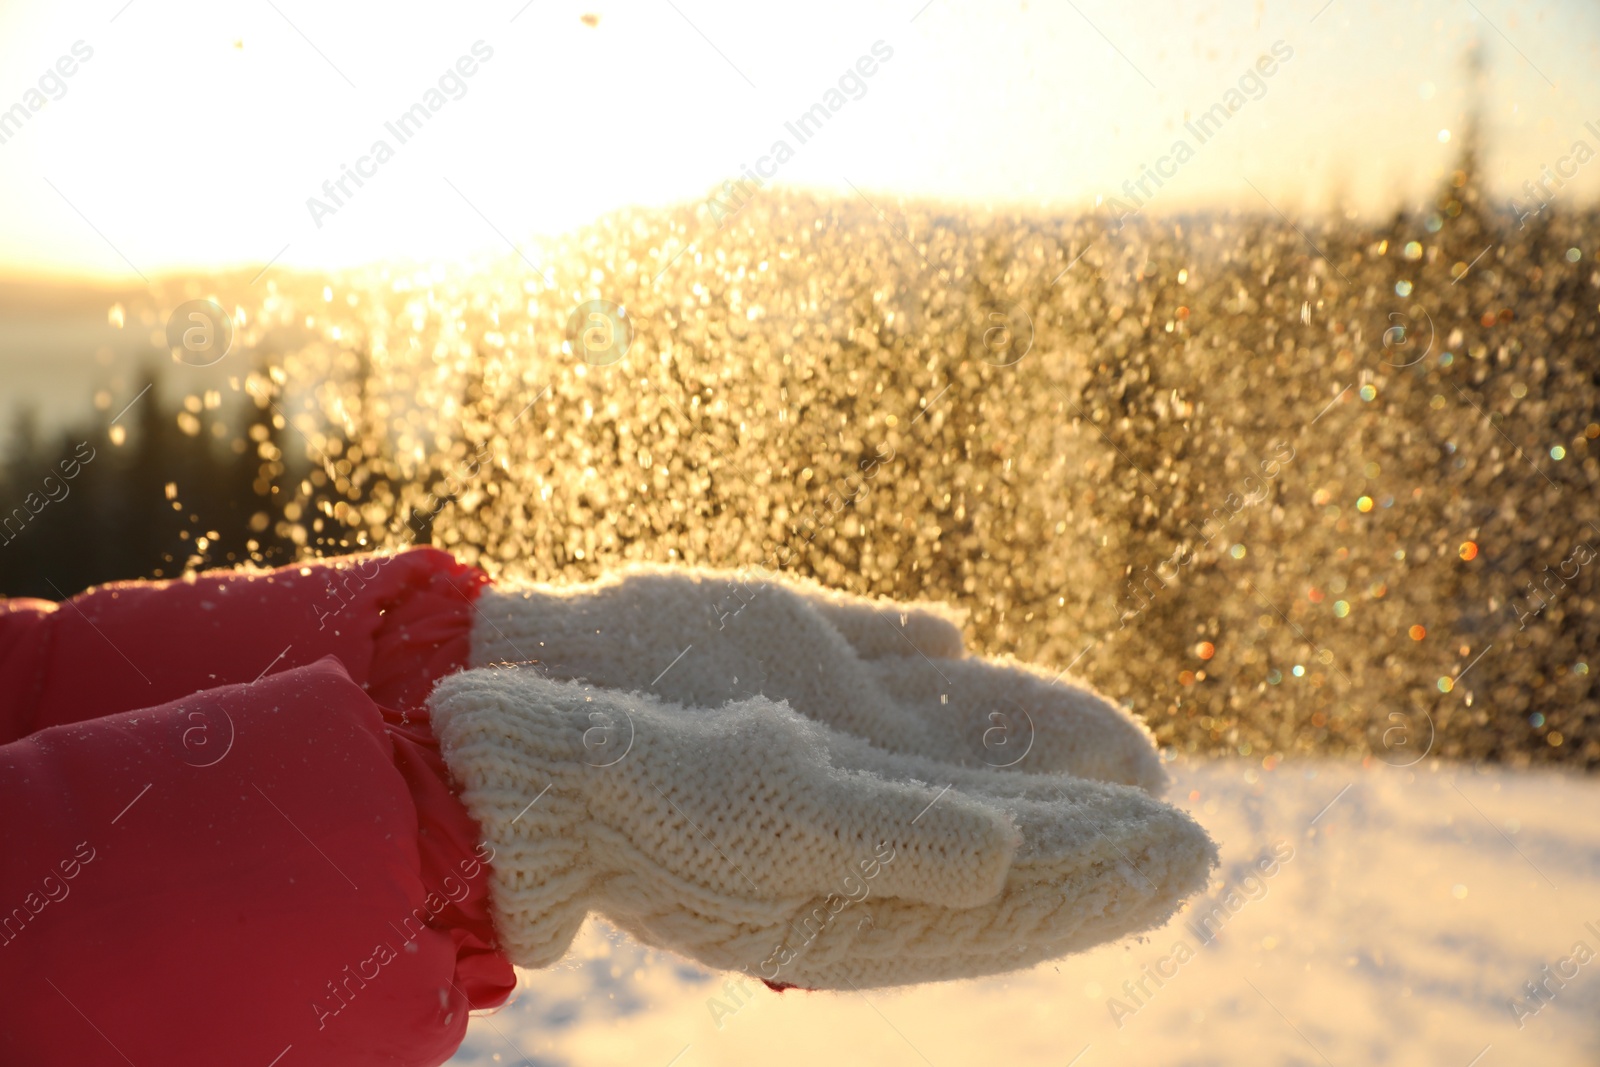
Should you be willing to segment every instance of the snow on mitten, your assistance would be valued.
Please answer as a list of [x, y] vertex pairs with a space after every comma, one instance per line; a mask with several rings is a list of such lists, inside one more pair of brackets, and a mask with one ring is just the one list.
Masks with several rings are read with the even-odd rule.
[[960, 762], [998, 769], [1061, 773], [1136, 786], [1158, 797], [1168, 783], [1151, 735], [1141, 722], [1115, 708], [1107, 699], [1089, 689], [1063, 683], [1054, 675], [1009, 657], [944, 659], [931, 664], [915, 654], [868, 660], [865, 666], [872, 679], [895, 703], [933, 721], [945, 723], [947, 731], [958, 736], [971, 757]]
[[[844, 637], [889, 698], [925, 717], [945, 720], [952, 731], [964, 736], [966, 752], [990, 768], [1065, 773], [1134, 785], [1159, 796], [1167, 781], [1143, 725], [1132, 721], [1148, 743], [1128, 745], [1124, 725], [1131, 720], [1099, 694], [1009, 657], [994, 659], [967, 657], [961, 632], [966, 613], [939, 603], [872, 600], [831, 590], [809, 579], [785, 575], [782, 586], [810, 604]], [[1053, 727], [1057, 719], [1112, 725], [1112, 737], [1089, 738]], [[974, 736], [982, 753], [973, 752]]]
[[825, 592], [809, 583], [792, 587], [777, 580], [743, 586], [733, 573], [669, 569], [637, 569], [579, 586], [494, 586], [480, 594], [472, 634], [472, 665], [534, 661], [549, 675], [629, 691], [648, 691], [687, 705], [709, 707], [757, 695], [786, 701], [799, 713], [893, 751], [970, 766], [1072, 775], [1139, 786], [1157, 795], [1167, 782], [1148, 732], [1133, 718], [1089, 690], [1049, 680], [1023, 667], [963, 657], [953, 613], [928, 605], [895, 605]]
[[[962, 657], [966, 652], [961, 631], [967, 613], [940, 603], [873, 600], [835, 591], [803, 577], [785, 575], [777, 585], [808, 602], [843, 636], [862, 660], [920, 654], [933, 659]], [[736, 587], [731, 607], [743, 608], [743, 593], [751, 593], [751, 586]], [[717, 572], [705, 572], [709, 581], [729, 578]]]
[[[948, 908], [881, 895], [869, 882], [846, 893], [847, 906], [836, 897], [820, 901], [790, 924], [789, 934], [751, 975], [814, 989], [841, 989], [1003, 973], [1163, 926], [1187, 898], [1203, 889], [1218, 860], [1215, 845], [1188, 815], [1127, 786], [1087, 781], [1063, 775], [1004, 773], [886, 752], [856, 737], [828, 731], [830, 762], [884, 778], [937, 783], [1007, 812], [1024, 837], [998, 897], [976, 908]], [[834, 917], [844, 906], [855, 908], [848, 916]]]
[[493, 851], [492, 898], [503, 949], [517, 965], [540, 967], [559, 960], [589, 912], [602, 914], [644, 943], [676, 950], [710, 966], [814, 988], [896, 984], [993, 973], [1158, 924], [1203, 883], [1215, 857], [1210, 841], [1186, 816], [1130, 788], [1055, 776], [1025, 776], [956, 768], [884, 752], [758, 697], [713, 708], [686, 709], [643, 694], [629, 694], [544, 677], [534, 668], [470, 669], [441, 682], [430, 701], [433, 725], [463, 799]]

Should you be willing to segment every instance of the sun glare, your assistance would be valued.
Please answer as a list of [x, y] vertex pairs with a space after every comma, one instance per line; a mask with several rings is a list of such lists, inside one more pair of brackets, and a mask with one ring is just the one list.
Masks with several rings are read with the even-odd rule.
[[[979, 8], [933, 2], [909, 21], [890, 4], [823, 3], [796, 17], [725, 3], [514, 4], [465, 11], [418, 5], [369, 8], [284, 4], [132, 4], [9, 9], [0, 15], [9, 125], [0, 128], [0, 192], [9, 208], [0, 230], [0, 265], [127, 278], [175, 269], [271, 263], [324, 268], [400, 258], [422, 261], [518, 251], [531, 236], [561, 234], [619, 207], [700, 203], [712, 228], [751, 190], [782, 184], [848, 195], [933, 197], [1077, 212], [1115, 201], [1162, 214], [1203, 206], [1261, 206], [1240, 172], [1274, 201], [1382, 208], [1426, 190], [1451, 162], [1453, 146], [1432, 132], [1456, 126], [1477, 91], [1458, 76], [1472, 26], [1444, 25], [1419, 5], [1384, 10], [1386, 32], [1372, 37], [1359, 5], [1334, 5], [1309, 37], [1297, 13], [1220, 11], [1167, 19], [1109, 10], [1090, 23], [1069, 4]], [[1552, 81], [1503, 49], [1489, 109], [1502, 183], [1514, 188], [1593, 119], [1574, 94], [1589, 61], [1580, 55], [1546, 57]], [[1388, 141], [1381, 168], [1356, 164], [1378, 140]], [[1527, 32], [1549, 33], [1541, 15]]]

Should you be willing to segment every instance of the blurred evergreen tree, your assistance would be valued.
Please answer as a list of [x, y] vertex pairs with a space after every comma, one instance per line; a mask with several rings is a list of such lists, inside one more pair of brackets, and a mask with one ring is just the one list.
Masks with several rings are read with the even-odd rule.
[[226, 413], [165, 402], [159, 372], [149, 367], [140, 376], [141, 399], [114, 426], [78, 427], [42, 441], [32, 411], [16, 414], [0, 478], [0, 528], [0, 595], [58, 598], [109, 580], [172, 577], [191, 567], [225, 566], [253, 558], [267, 564], [291, 560], [296, 546], [282, 534], [283, 433], [266, 398], [246, 398], [242, 433], [216, 431]]

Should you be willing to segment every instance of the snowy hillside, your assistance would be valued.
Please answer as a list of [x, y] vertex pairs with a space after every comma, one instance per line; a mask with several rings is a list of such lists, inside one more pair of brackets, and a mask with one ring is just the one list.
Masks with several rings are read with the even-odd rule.
[[[1600, 951], [1600, 827], [1591, 816], [1600, 802], [1600, 783], [1545, 772], [1523, 773], [1432, 763], [1401, 770], [1380, 763], [1294, 762], [1267, 771], [1244, 761], [1177, 764], [1172, 798], [1194, 811], [1222, 845], [1223, 864], [1212, 892], [1146, 941], [1115, 945], [1009, 977], [858, 995], [747, 990], [591, 923], [570, 958], [553, 971], [525, 972], [517, 1000], [496, 1015], [477, 1018], [453, 1064], [630, 1065], [689, 1067], [847, 1063], [944, 1067], [985, 1063], [1027, 1065], [1425, 1064], [1452, 1067], [1600, 1063], [1600, 991], [1593, 954]], [[1529, 982], [1545, 982], [1545, 1000], [1529, 999]]]

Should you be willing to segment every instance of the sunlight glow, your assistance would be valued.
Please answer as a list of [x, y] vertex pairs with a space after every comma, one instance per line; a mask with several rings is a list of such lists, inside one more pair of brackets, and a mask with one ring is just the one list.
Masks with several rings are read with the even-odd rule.
[[[1127, 194], [1149, 172], [1173, 170], [1150, 209], [1164, 213], [1204, 206], [1320, 205], [1332, 198], [1380, 212], [1431, 187], [1456, 150], [1439, 131], [1459, 128], [1475, 91], [1483, 99], [1499, 181], [1513, 190], [1568, 146], [1591, 118], [1574, 98], [1592, 68], [1596, 14], [1484, 10], [1540, 60], [1536, 69], [1472, 16], [1444, 19], [1433, 4], [1379, 6], [1341, 1], [1308, 26], [1302, 11], [1205, 9], [1160, 17], [1110, 5], [977, 7], [828, 2], [788, 15], [714, 0], [693, 3], [503, 4], [462, 12], [415, 4], [376, 9], [300, 2], [160, 5], [117, 0], [93, 6], [0, 12], [0, 63], [13, 74], [0, 101], [12, 119], [0, 128], [0, 266], [134, 278], [162, 270], [275, 263], [322, 268], [391, 259], [526, 254], [526, 239], [566, 232], [618, 207], [705, 203], [728, 183], [780, 183], [869, 198], [932, 197], [1083, 212]], [[1245, 103], [1203, 144], [1186, 131], [1232, 96]], [[1486, 85], [1469, 89], [1462, 58], [1477, 39], [1491, 50]], [[1163, 161], [1182, 138], [1196, 151], [1178, 167]], [[1271, 55], [1293, 55], [1265, 79], [1253, 73]], [[1574, 179], [1586, 196], [1600, 175]]]

